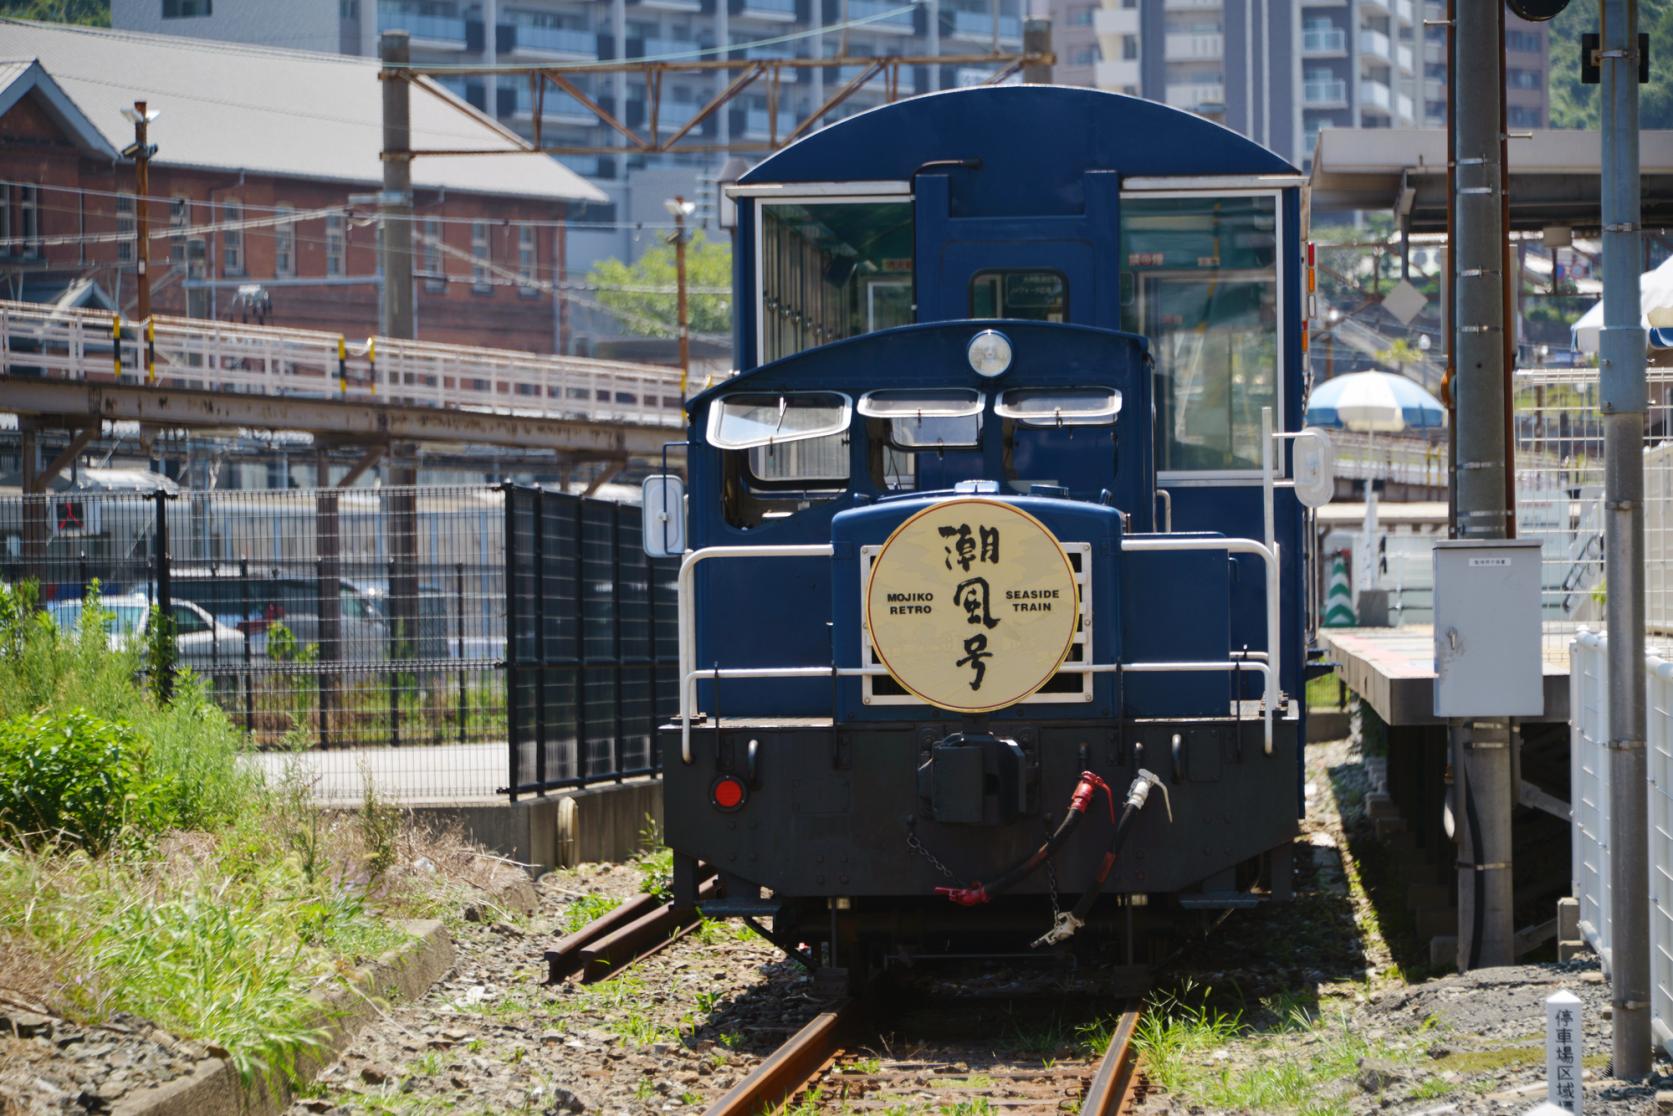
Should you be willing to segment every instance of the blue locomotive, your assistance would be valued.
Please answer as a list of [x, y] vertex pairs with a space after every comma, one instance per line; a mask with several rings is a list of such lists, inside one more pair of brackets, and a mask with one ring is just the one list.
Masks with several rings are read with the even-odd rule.
[[[1302, 182], [1294, 166], [1228, 129], [1156, 103], [1084, 89], [1013, 85], [949, 91], [878, 108], [818, 131], [760, 163], [737, 184], [736, 345], [741, 372], [689, 401], [689, 493], [660, 477], [646, 488], [648, 539], [684, 556], [680, 579], [681, 716], [658, 734], [678, 901], [748, 920], [783, 946], [827, 941], [838, 964], [858, 963], [878, 946], [932, 948], [962, 938], [1050, 944], [1145, 904], [1157, 911], [1224, 909], [1286, 896], [1301, 803], [1305, 634], [1304, 506], [1328, 487], [1328, 445], [1304, 432]], [[710, 868], [721, 887], [697, 892]]]

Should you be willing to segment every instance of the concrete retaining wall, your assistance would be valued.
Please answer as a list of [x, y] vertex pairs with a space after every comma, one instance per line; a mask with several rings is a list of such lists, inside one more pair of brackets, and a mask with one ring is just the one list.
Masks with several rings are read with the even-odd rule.
[[502, 798], [451, 802], [418, 802], [404, 805], [414, 816], [439, 828], [456, 826], [464, 835], [492, 851], [537, 871], [586, 862], [627, 860], [642, 850], [641, 834], [651, 818], [659, 829], [662, 817], [661, 782], [657, 779], [637, 779], [618, 784], [608, 784], [511, 801]]

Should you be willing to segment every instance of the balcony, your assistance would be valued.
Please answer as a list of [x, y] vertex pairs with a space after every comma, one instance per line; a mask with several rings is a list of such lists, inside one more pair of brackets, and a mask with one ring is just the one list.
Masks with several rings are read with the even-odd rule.
[[1360, 83], [1359, 91], [1361, 107], [1367, 110], [1379, 110], [1385, 114], [1393, 111], [1393, 95], [1388, 85], [1378, 81], [1367, 79]]
[[1366, 29], [1359, 33], [1359, 48], [1362, 55], [1371, 55], [1382, 61], [1392, 61], [1392, 44], [1388, 35], [1378, 31]]
[[1401, 120], [1409, 122], [1416, 122], [1413, 99], [1409, 95], [1402, 93], [1395, 96], [1395, 113]]
[[1136, 8], [1099, 8], [1094, 12], [1093, 23], [1095, 33], [1100, 36], [1109, 35], [1140, 35], [1140, 11]]
[[1347, 49], [1347, 34], [1343, 28], [1315, 26], [1303, 29], [1302, 48], [1304, 55], [1315, 56], [1340, 56], [1345, 54]]
[[1165, 89], [1165, 101], [1170, 105], [1190, 111], [1223, 111], [1225, 102], [1225, 89], [1222, 83], [1199, 83], [1169, 83]]
[[1224, 56], [1224, 35], [1216, 33], [1170, 33], [1165, 36], [1164, 49], [1164, 60], [1168, 62], [1183, 61], [1220, 61]]
[[1213, 10], [1217, 12], [1221, 10], [1223, 5], [1223, 0], [1165, 0], [1164, 11], [1196, 11]]
[[852, 21], [880, 16], [884, 13], [895, 13], [883, 18], [877, 18], [863, 25], [864, 29], [878, 32], [909, 35], [915, 33], [914, 11], [902, 9], [908, 6], [899, 0], [848, 0], [848, 19]]
[[[989, 12], [954, 11], [950, 38], [973, 42], [989, 43], [993, 40], [994, 20]], [[1021, 26], [1018, 17], [1001, 15], [998, 22], [999, 39], [1002, 44], [1015, 45], [1021, 43]], [[852, 5], [855, 0], [850, 0], [850, 10], [852, 19]]]
[[1390, 6], [1393, 13], [1397, 18], [1407, 23], [1412, 23], [1414, 19], [1414, 9], [1412, 0], [1394, 0]]
[[1345, 106], [1347, 102], [1347, 83], [1339, 79], [1308, 79], [1303, 84], [1303, 104], [1310, 107], [1338, 107]]
[[1094, 68], [1094, 81], [1099, 89], [1120, 91], [1130, 87], [1137, 88], [1141, 86], [1140, 62], [1136, 60], [1117, 59], [1099, 61]]
[[598, 39], [594, 32], [579, 29], [542, 26], [524, 23], [512, 24], [513, 34], [511, 52], [519, 55], [570, 58], [598, 58]]
[[660, 58], [668, 56], [693, 57], [703, 48], [704, 44], [694, 39], [675, 39], [647, 38], [641, 41], [640, 57], [651, 58]]
[[640, 8], [668, 11], [685, 12], [699, 12], [702, 6], [701, 0], [628, 0], [629, 3]]
[[744, 18], [770, 22], [793, 22], [798, 17], [796, 0], [744, 0], [734, 15], [740, 18]]
[[380, 30], [404, 30], [410, 35], [414, 45], [434, 49], [465, 50], [467, 37], [466, 21], [463, 17], [425, 14], [396, 7], [380, 6], [378, 16]]
[[1398, 68], [1405, 73], [1412, 73], [1414, 69], [1414, 54], [1412, 49], [1409, 45], [1397, 44], [1395, 50], [1395, 61]]

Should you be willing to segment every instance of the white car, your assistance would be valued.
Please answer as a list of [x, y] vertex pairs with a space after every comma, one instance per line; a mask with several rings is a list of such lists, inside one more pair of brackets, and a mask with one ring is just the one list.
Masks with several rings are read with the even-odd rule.
[[[200, 668], [218, 665], [231, 666], [243, 660], [245, 635], [235, 628], [217, 622], [204, 609], [188, 601], [172, 602], [171, 611], [176, 628], [176, 645], [180, 664]], [[110, 616], [108, 636], [112, 648], [120, 648], [143, 639], [150, 617], [153, 602], [140, 593], [101, 598], [100, 608]], [[63, 630], [74, 631], [80, 625], [84, 608], [82, 600], [67, 600], [50, 603], [46, 608]]]

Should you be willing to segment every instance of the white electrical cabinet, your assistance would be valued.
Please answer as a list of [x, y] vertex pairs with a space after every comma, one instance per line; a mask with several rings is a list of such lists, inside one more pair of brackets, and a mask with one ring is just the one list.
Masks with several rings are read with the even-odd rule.
[[1433, 548], [1435, 681], [1433, 710], [1436, 717], [1534, 717], [1544, 714], [1541, 600], [1541, 543], [1537, 540], [1439, 540]]

